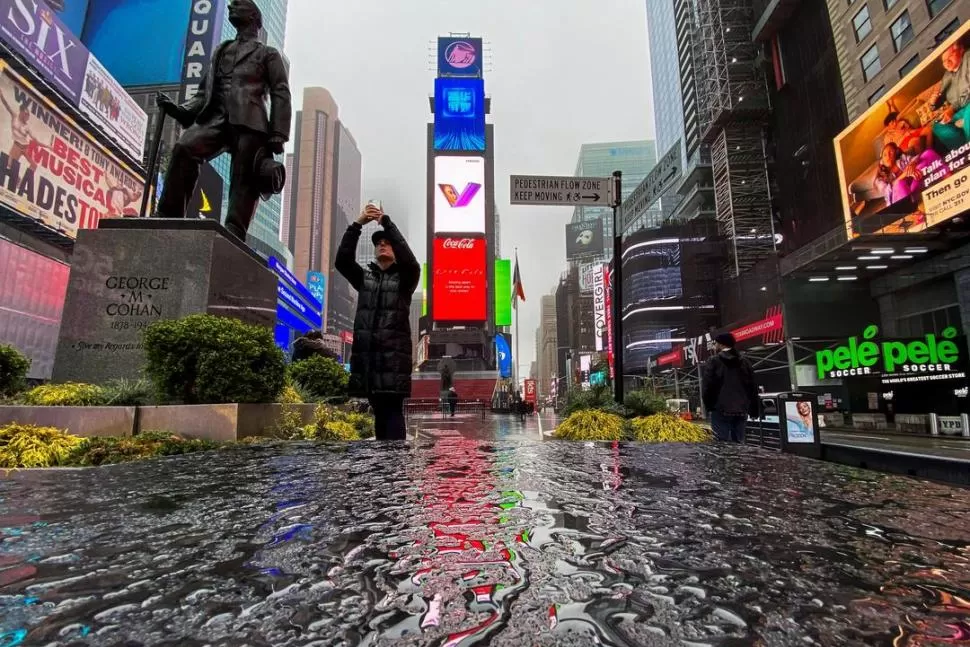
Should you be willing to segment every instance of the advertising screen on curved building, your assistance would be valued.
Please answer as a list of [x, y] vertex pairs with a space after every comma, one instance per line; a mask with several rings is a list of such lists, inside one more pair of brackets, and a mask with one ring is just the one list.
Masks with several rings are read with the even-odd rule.
[[970, 51], [970, 25], [968, 21], [858, 119], [835, 139], [835, 148], [843, 195], [844, 215], [850, 239], [865, 234], [903, 234], [923, 231], [945, 222], [970, 208]]
[[434, 233], [439, 234], [485, 234], [485, 159], [481, 157], [462, 157], [440, 156], [435, 158], [434, 217]]

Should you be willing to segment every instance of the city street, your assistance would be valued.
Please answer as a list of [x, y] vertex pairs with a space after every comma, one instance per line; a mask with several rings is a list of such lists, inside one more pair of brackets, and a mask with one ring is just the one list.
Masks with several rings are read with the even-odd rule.
[[[563, 443], [534, 441], [535, 420], [475, 419], [412, 421], [418, 440], [412, 447], [358, 444], [260, 446], [90, 470], [13, 472], [0, 481], [0, 522], [5, 550], [0, 565], [0, 608], [5, 644], [164, 645], [240, 645], [378, 644], [397, 637], [418, 645], [451, 644], [488, 636], [496, 645], [671, 645], [719, 643], [789, 645], [888, 644], [895, 636], [917, 641], [955, 635], [954, 617], [969, 612], [956, 592], [970, 586], [970, 556], [961, 548], [970, 534], [970, 491], [793, 457], [750, 447]], [[489, 426], [495, 437], [478, 440]]]

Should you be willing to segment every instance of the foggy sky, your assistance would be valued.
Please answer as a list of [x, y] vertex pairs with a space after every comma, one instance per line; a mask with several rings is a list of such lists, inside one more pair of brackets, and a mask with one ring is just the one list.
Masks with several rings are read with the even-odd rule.
[[303, 87], [322, 86], [330, 90], [339, 106], [339, 117], [355, 136], [363, 158], [363, 199], [382, 198], [387, 212], [401, 222], [419, 261], [425, 261], [426, 124], [431, 120], [428, 98], [433, 92], [435, 37], [453, 32], [469, 32], [486, 40], [485, 90], [492, 99], [491, 123], [495, 123], [495, 161], [496, 205], [501, 217], [501, 253], [512, 259], [516, 246], [527, 300], [520, 308], [520, 375], [526, 376], [533, 358], [540, 296], [552, 292], [566, 266], [564, 226], [573, 213], [570, 207], [535, 208], [509, 205], [509, 174], [572, 175], [581, 143], [653, 138], [653, 115], [650, 85], [645, 0], [371, 0], [290, 0], [285, 50], [290, 62], [295, 106], [301, 105]]

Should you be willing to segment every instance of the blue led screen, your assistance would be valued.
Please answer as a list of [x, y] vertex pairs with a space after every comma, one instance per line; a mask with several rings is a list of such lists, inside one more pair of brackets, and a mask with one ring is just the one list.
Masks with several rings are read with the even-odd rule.
[[[122, 85], [176, 84], [180, 82], [185, 51], [185, 42], [192, 3], [172, 0], [88, 0], [80, 2], [76, 0], [65, 0], [68, 15], [61, 18], [74, 30], [79, 26], [81, 4], [87, 4], [81, 40], [95, 56]], [[214, 10], [213, 14], [221, 19], [221, 14]], [[216, 0], [216, 4], [224, 4], [224, 0]]]
[[484, 151], [486, 142], [485, 127], [485, 104], [484, 83], [483, 79], [463, 78], [436, 78], [435, 83], [435, 104], [434, 149], [444, 151]]

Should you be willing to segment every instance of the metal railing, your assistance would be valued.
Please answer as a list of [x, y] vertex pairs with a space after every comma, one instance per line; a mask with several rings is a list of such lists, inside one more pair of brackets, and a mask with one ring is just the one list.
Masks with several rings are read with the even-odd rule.
[[[404, 405], [405, 417], [409, 419], [418, 416], [435, 416], [442, 419], [451, 416], [450, 404], [446, 401], [418, 400], [406, 399]], [[458, 400], [456, 407], [456, 414], [466, 414], [471, 413], [485, 420], [488, 409], [483, 402], [475, 400]]]

